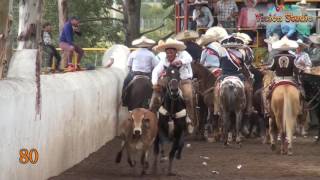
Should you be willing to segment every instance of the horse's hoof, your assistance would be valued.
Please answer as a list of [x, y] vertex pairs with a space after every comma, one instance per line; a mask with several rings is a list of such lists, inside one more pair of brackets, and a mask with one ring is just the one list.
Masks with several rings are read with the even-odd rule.
[[287, 154], [288, 156], [292, 156], [293, 154], [293, 152], [291, 148], [289, 148]]
[[128, 159], [128, 163], [130, 166], [131, 167], [135, 167], [136, 163], [137, 162], [130, 160], [132, 159]]
[[276, 145], [275, 144], [271, 144], [271, 150], [274, 151], [276, 150]]
[[144, 169], [141, 173], [141, 177], [142, 176], [146, 175], [146, 171]]
[[172, 172], [168, 172], [167, 176], [176, 176], [177, 174]]

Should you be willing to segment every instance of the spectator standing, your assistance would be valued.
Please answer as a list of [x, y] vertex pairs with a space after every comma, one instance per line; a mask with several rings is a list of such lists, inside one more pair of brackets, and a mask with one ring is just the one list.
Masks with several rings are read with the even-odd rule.
[[[79, 27], [80, 21], [77, 17], [72, 17], [70, 20], [65, 23], [62, 31], [60, 37], [60, 41], [59, 45], [62, 50], [66, 53], [67, 59], [67, 71], [71, 71], [80, 70], [80, 64], [79, 66], [82, 57], [84, 53], [83, 49], [79, 46], [75, 44], [74, 43], [74, 39], [73, 37], [74, 33], [80, 36], [81, 35]], [[75, 52], [78, 54], [77, 59], [77, 64], [75, 68], [72, 62], [72, 57], [74, 52]]]
[[193, 21], [196, 21], [197, 27], [198, 28], [210, 28], [213, 24], [214, 20], [211, 11], [206, 5], [208, 5], [208, 1], [197, 0], [192, 4], [191, 5], [195, 6], [195, 8], [192, 13]]
[[237, 6], [235, 2], [235, 0], [219, 0], [217, 3], [217, 9], [215, 12], [217, 13], [218, 25], [219, 25], [225, 28], [234, 28], [236, 27], [236, 23], [235, 23], [238, 12], [239, 11]]
[[320, 66], [320, 34], [313, 34], [309, 36], [309, 40], [313, 43], [311, 44], [312, 48], [311, 46], [309, 53], [310, 57], [311, 60], [313, 65], [316, 66]]
[[240, 29], [240, 28], [253, 29], [251, 30], [245, 30], [245, 32], [249, 35], [251, 39], [255, 39], [256, 33], [255, 29], [257, 28], [257, 20], [256, 15], [259, 14], [258, 10], [255, 8], [257, 4], [257, 0], [244, 0], [246, 7], [241, 8], [240, 14], [238, 20], [237, 28]]
[[308, 48], [309, 46], [300, 39], [298, 39], [297, 42], [299, 46], [296, 50], [296, 58], [294, 62], [295, 66], [299, 69], [303, 71], [306, 70], [310, 69], [312, 66], [312, 64], [309, 55], [304, 50]]
[[49, 58], [46, 65], [47, 67], [51, 67], [52, 66], [53, 58], [54, 56], [56, 60], [55, 66], [55, 70], [60, 71], [61, 71], [59, 67], [60, 67], [61, 57], [59, 53], [57, 51], [53, 44], [52, 40], [52, 36], [51, 31], [52, 33], [52, 27], [50, 23], [48, 22], [47, 22], [43, 24], [42, 36], [44, 48], [49, 51]]
[[[277, 34], [278, 37], [281, 37], [282, 33], [281, 32], [281, 27], [280, 23], [276, 22], [268, 22], [266, 26], [266, 37], [269, 38], [269, 37], [275, 35], [273, 34]], [[274, 0], [268, 0], [267, 3], [267, 16], [282, 16], [281, 13], [276, 11], [276, 7], [274, 3]]]

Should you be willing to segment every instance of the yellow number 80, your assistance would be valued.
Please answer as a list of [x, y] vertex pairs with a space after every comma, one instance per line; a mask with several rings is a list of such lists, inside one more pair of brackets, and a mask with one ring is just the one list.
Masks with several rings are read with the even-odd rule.
[[38, 162], [39, 158], [39, 154], [37, 150], [36, 149], [32, 149], [29, 151], [26, 149], [21, 149], [19, 152], [20, 156], [19, 161], [21, 164], [27, 164], [29, 162], [33, 164], [36, 164]]

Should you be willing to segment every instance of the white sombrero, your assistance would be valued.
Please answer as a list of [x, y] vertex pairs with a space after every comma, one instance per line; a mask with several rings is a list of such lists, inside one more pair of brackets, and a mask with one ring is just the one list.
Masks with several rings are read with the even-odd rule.
[[272, 44], [272, 49], [279, 50], [283, 50], [283, 51], [295, 49], [300, 46], [298, 44], [296, 41], [290, 40], [285, 36], [286, 37], [284, 37], [280, 40], [273, 43]]
[[186, 40], [190, 40], [199, 38], [199, 36], [198, 32], [194, 31], [192, 31], [188, 30], [188, 31], [181, 32], [176, 35], [175, 38], [176, 40], [181, 41]]
[[245, 33], [237, 32], [239, 33], [235, 33], [235, 36], [242, 39], [246, 45], [250, 43], [252, 40], [250, 36]]
[[308, 6], [310, 4], [306, 2], [308, 1], [306, 0], [300, 0], [302, 1], [295, 3], [299, 6]]
[[268, 39], [264, 39], [264, 43], [265, 42], [268, 44], [273, 44], [271, 43], [275, 42], [279, 40], [279, 38], [278, 34], [274, 33], [271, 37], [270, 35]]
[[320, 34], [313, 34], [309, 36], [310, 41], [315, 44], [320, 44]]
[[155, 41], [144, 36], [142, 36], [142, 37], [133, 41], [132, 40], [132, 45], [137, 47], [144, 48], [152, 46], [156, 43]]
[[295, 42], [297, 42], [299, 46], [301, 46], [305, 48], [308, 48], [309, 46], [309, 45], [305, 43], [300, 39], [299, 39]]
[[182, 51], [186, 49], [186, 47], [183, 42], [170, 38], [168, 39], [162, 44], [158, 45], [156, 49], [159, 52], [161, 52], [165, 51], [165, 50], [170, 48], [175, 49], [178, 51]]
[[208, 4], [208, 1], [196, 0], [195, 1], [195, 2], [189, 5], [203, 5]]
[[228, 34], [226, 30], [222, 27], [218, 26], [216, 26], [208, 29], [205, 34], [201, 36], [199, 40], [196, 42], [201, 46], [203, 46], [215, 41], [218, 42], [222, 40], [223, 39], [228, 36]]

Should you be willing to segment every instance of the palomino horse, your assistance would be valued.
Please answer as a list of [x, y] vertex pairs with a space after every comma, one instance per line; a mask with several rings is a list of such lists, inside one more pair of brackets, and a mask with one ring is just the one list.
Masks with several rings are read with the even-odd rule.
[[215, 127], [215, 130], [218, 129], [217, 121], [218, 121], [217, 117], [214, 116], [214, 104], [213, 100], [214, 96], [214, 87], [217, 77], [206, 68], [202, 65], [198, 63], [192, 63], [192, 67], [193, 73], [195, 78], [197, 78], [197, 86], [196, 90], [196, 94], [199, 95], [198, 104], [200, 107], [200, 118], [198, 118], [199, 122], [199, 132], [202, 134], [204, 131], [204, 127], [206, 124], [208, 131], [209, 135], [213, 130]]
[[[228, 142], [231, 142], [232, 140], [231, 130], [236, 132], [236, 140], [237, 144], [241, 145], [240, 131], [241, 131], [243, 113], [246, 107], [246, 99], [244, 85], [242, 81], [238, 77], [234, 76], [230, 76], [225, 78], [221, 83], [220, 88], [220, 95], [219, 93], [220, 101], [220, 110], [223, 123], [223, 128], [224, 146], [228, 145]], [[229, 135], [228, 137], [228, 133], [230, 133]]]
[[[281, 139], [281, 154], [284, 154], [293, 155], [292, 146], [293, 135], [295, 131], [295, 127], [299, 113], [300, 115], [302, 111], [300, 93], [299, 89], [295, 86], [293, 82], [289, 81], [279, 81], [273, 87], [273, 91], [271, 95], [270, 108], [270, 114], [271, 118], [269, 120], [270, 135], [271, 147], [272, 151], [276, 149], [276, 138], [279, 132]], [[286, 144], [286, 137], [289, 140]]]

